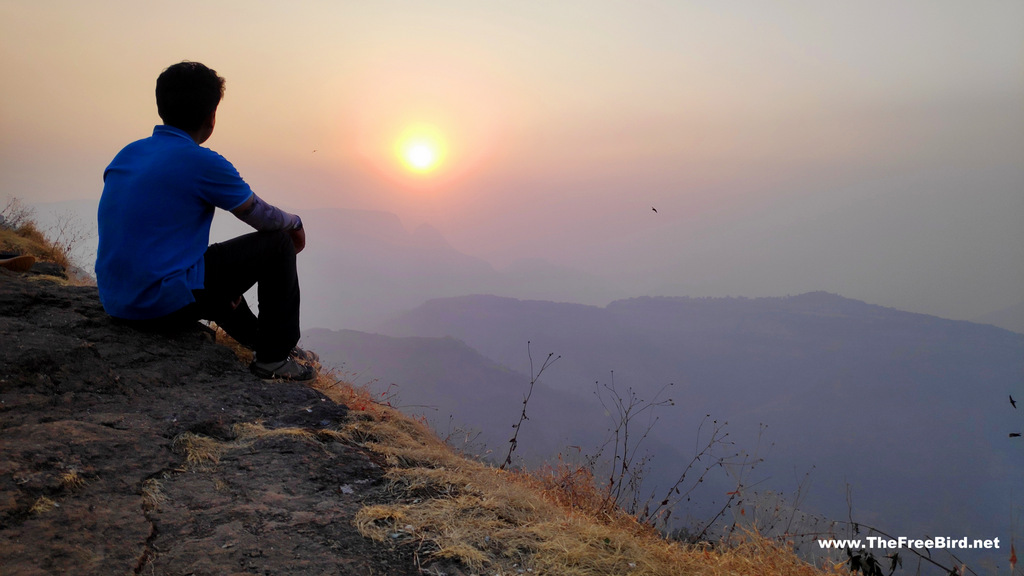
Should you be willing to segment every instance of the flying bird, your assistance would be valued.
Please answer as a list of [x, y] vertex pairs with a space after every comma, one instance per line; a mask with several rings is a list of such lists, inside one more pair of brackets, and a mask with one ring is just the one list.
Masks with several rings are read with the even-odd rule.
[[1009, 397], [1009, 400], [1014, 409], [1018, 408], [1016, 402], [1012, 396], [1011, 394]]
[[1009, 437], [1012, 438], [1020, 437], [1023, 435], [1020, 433], [1009, 433]]
[[652, 211], [656, 213], [659, 212], [655, 209], [657, 208], [652, 207]]

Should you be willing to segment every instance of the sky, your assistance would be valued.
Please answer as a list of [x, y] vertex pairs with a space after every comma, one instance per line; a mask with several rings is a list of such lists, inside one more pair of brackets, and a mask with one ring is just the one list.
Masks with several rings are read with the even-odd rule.
[[[822, 289], [873, 303], [967, 320], [1024, 301], [1024, 5], [1018, 1], [640, 1], [296, 1], [157, 2], [0, 0], [0, 194], [39, 203], [100, 198], [103, 168], [124, 144], [148, 136], [158, 119], [152, 90], [159, 71], [180, 60], [202, 61], [228, 80], [214, 135], [206, 144], [229, 159], [262, 198], [297, 212], [336, 208], [392, 212], [410, 229], [429, 222], [456, 248], [501, 268], [523, 259], [542, 259], [600, 277], [634, 295], [767, 297]], [[428, 130], [443, 149], [437, 169], [421, 174], [403, 165], [395, 143], [412, 129]]]

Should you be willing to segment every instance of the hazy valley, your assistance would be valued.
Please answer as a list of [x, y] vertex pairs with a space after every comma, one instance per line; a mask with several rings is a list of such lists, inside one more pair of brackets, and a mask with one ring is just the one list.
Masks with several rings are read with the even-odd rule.
[[[562, 358], [543, 375], [531, 398], [517, 453], [531, 460], [592, 453], [605, 441], [613, 422], [593, 393], [613, 380], [621, 395], [631, 388], [649, 402], [669, 382], [662, 399], [671, 397], [675, 405], [663, 407], [643, 448], [651, 457], [647, 489], [666, 489], [694, 454], [701, 422], [706, 415], [725, 423], [735, 448], [765, 461], [741, 479], [748, 498], [774, 491], [801, 497], [804, 511], [847, 521], [847, 488], [852, 494], [853, 520], [899, 534], [1006, 534], [1012, 500], [1019, 497], [1024, 468], [1019, 440], [1008, 436], [1024, 427], [1024, 416], [1010, 405], [1008, 396], [1024, 397], [1024, 335], [993, 327], [897, 311], [820, 292], [785, 298], [741, 299], [640, 298], [616, 301], [605, 307], [481, 296], [433, 300], [380, 326], [380, 334], [307, 330], [303, 340], [324, 357], [414, 412], [424, 414], [444, 436], [453, 427], [477, 430], [497, 462], [503, 458], [529, 382], [528, 340], [536, 367], [550, 351]], [[721, 472], [678, 513], [706, 521], [735, 486], [737, 478]]]

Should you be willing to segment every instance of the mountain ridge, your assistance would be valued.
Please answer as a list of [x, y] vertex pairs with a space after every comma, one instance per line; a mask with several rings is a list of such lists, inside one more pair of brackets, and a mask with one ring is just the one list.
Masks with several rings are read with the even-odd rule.
[[[643, 297], [619, 300], [602, 307], [478, 295], [433, 300], [378, 327], [381, 333], [396, 336], [449, 336], [460, 339], [488, 358], [506, 366], [521, 362], [525, 342], [563, 357], [544, 378], [548, 387], [583, 398], [613, 382], [621, 391], [630, 388], [648, 400], [669, 383], [676, 409], [663, 411], [651, 438], [672, 449], [656, 459], [664, 468], [651, 474], [663, 483], [671, 477], [672, 462], [682, 461], [704, 414], [729, 423], [734, 441], [753, 454], [761, 439], [772, 453], [760, 470], [778, 480], [814, 470], [815, 491], [803, 500], [812, 510], [833, 517], [846, 517], [846, 487], [854, 489], [857, 510], [900, 533], [946, 533], [967, 525], [993, 533], [1006, 528], [995, 519], [1014, 497], [1013, 480], [1024, 475], [1016, 441], [1006, 436], [1021, 427], [1020, 414], [1008, 403], [1008, 395], [1024, 398], [1024, 336], [995, 326], [948, 319], [875, 305], [821, 291], [787, 297], [749, 298]], [[773, 479], [763, 486], [774, 491], [792, 490], [794, 486]], [[585, 411], [595, 406], [574, 406], [572, 410]], [[591, 443], [603, 429], [590, 433]]]

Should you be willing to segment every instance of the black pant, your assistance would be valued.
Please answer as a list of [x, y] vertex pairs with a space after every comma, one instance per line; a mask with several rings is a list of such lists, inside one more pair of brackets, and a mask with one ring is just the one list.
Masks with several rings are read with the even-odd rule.
[[[128, 323], [144, 329], [169, 330], [202, 319], [214, 321], [239, 343], [254, 350], [260, 362], [275, 362], [286, 358], [299, 340], [299, 315], [300, 297], [294, 245], [288, 232], [256, 232], [209, 246], [204, 256], [205, 277], [203, 289], [193, 290], [195, 302], [162, 318]], [[259, 316], [253, 314], [242, 295], [255, 284], [257, 288]]]

